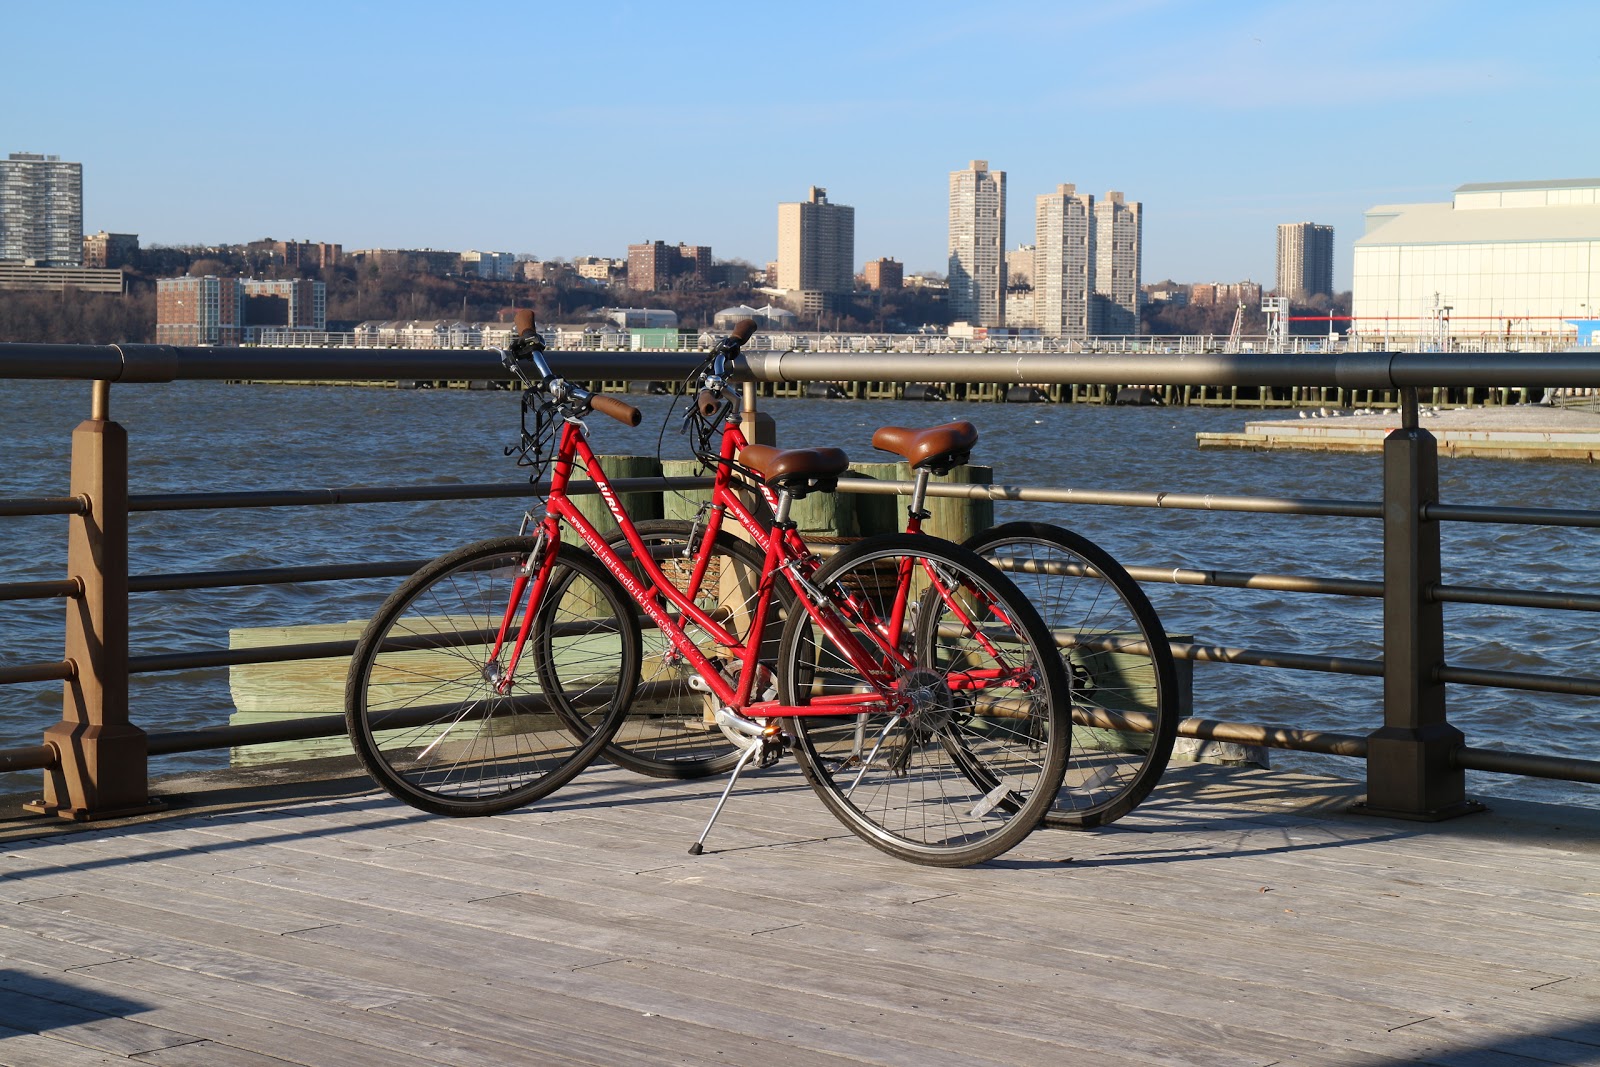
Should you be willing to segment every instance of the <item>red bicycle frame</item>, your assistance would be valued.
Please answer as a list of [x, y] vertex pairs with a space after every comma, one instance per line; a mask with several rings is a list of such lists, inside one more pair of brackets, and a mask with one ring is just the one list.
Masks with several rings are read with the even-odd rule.
[[[709, 562], [709, 552], [696, 559], [688, 593], [666, 578], [642, 540], [585, 437], [580, 423], [566, 422], [561, 429], [552, 466], [545, 517], [540, 521], [539, 547], [516, 578], [490, 658], [494, 663], [510, 640], [511, 656], [499, 684], [508, 689], [533, 624], [534, 610], [549, 583], [559, 552], [562, 523], [570, 527], [703, 679], [721, 703], [755, 717], [839, 714], [842, 710], [897, 703], [891, 694], [893, 675], [911, 664], [890, 639], [899, 629], [880, 635], [873, 626], [874, 641], [891, 657], [888, 664], [866, 652], [846, 625], [830, 612], [806, 576], [816, 568], [804, 543], [791, 527], [772, 537], [731, 489], [732, 457], [745, 441], [735, 428], [723, 438], [724, 463], [719, 465], [705, 544], [714, 540], [726, 510], [766, 551], [753, 615], [744, 641], [695, 604], [693, 596]], [[791, 582], [798, 599], [826, 636], [880, 692], [844, 694], [801, 707], [751, 699], [758, 671], [752, 669], [769, 621], [772, 583], [780, 572]], [[642, 578], [568, 498], [567, 488], [575, 467], [586, 472], [626, 540]], [[744, 665], [733, 685], [689, 637], [668, 607], [684, 615]], [[907, 583], [897, 593], [895, 615], [903, 620]], [[520, 604], [524, 611], [514, 639], [510, 635]]]

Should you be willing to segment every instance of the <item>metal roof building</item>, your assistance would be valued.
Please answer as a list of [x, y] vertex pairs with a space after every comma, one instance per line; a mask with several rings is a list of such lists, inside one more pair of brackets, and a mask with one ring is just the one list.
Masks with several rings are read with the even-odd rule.
[[1600, 178], [1468, 184], [1457, 187], [1452, 203], [1379, 205], [1367, 210], [1365, 232], [1354, 244], [1352, 327], [1362, 335], [1428, 334], [1461, 342], [1514, 341], [1517, 336], [1571, 333], [1569, 319], [1594, 317], [1600, 308]]

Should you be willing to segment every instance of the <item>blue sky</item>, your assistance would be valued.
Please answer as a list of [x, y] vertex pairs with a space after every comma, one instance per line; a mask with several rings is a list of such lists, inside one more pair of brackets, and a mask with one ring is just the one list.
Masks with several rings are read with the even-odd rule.
[[1346, 289], [1363, 211], [1378, 203], [1446, 200], [1459, 183], [1600, 176], [1600, 2], [1301, 3], [1164, 0], [952, 3], [508, 3], [101, 3], [0, 0], [7, 47], [0, 73], [0, 151], [44, 152], [84, 163], [86, 231], [136, 232], [147, 245], [299, 238], [362, 247], [473, 248], [553, 256], [623, 255], [627, 244], [650, 239], [711, 245], [716, 256], [764, 263], [776, 255], [776, 205], [819, 185], [856, 210], [856, 262], [893, 255], [913, 271], [945, 269], [948, 173], [978, 158], [1008, 172], [1008, 246], [1032, 242], [1034, 197], [1067, 182], [1099, 196], [1114, 188], [1145, 204], [1143, 279], [1273, 281], [1276, 223], [1313, 220], [1336, 227], [1335, 284]]

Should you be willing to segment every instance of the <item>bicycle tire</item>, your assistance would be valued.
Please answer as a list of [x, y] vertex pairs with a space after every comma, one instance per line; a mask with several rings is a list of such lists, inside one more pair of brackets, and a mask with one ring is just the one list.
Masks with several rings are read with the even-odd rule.
[[[679, 658], [667, 640], [640, 610], [641, 678], [626, 720], [602, 755], [614, 764], [639, 774], [666, 779], [693, 779], [731, 771], [748, 740], [725, 733], [714, 721], [715, 695], [691, 686], [691, 679], [697, 681], [695, 669]], [[737, 620], [748, 620], [754, 608], [765, 561], [762, 551], [724, 531], [719, 531], [696, 600], [699, 606], [742, 638]], [[636, 524], [636, 529], [668, 579], [682, 589], [690, 583], [693, 555], [706, 531], [702, 525], [682, 520], [647, 520]], [[785, 580], [772, 584], [776, 613], [769, 617], [760, 663], [770, 672], [776, 662], [779, 633], [795, 594]], [[724, 663], [734, 678], [740, 665], [707, 635], [674, 613], [708, 658]], [[607, 538], [615, 549], [626, 558], [630, 548], [619, 529]], [[758, 680], [758, 692], [766, 687], [767, 679]]]
[[[1068, 668], [1072, 691], [1073, 743], [1064, 787], [1045, 820], [1049, 826], [1088, 829], [1109, 824], [1143, 803], [1167, 767], [1181, 714], [1176, 667], [1163, 626], [1142, 589], [1114, 558], [1083, 536], [1057, 526], [1035, 522], [1013, 522], [978, 533], [963, 544], [997, 565], [1030, 600], [1056, 635]], [[1130, 713], [1142, 717], [1137, 729], [1112, 729], [1112, 723], [1126, 723]]]
[[[346, 682], [346, 725], [358, 758], [375, 780], [393, 796], [424, 811], [453, 816], [482, 816], [510, 810], [554, 792], [592, 762], [623, 720], [639, 677], [639, 637], [630, 602], [618, 584], [584, 549], [561, 546], [511, 690], [498, 693], [494, 680], [502, 665], [483, 661], [505, 615], [515, 574], [536, 546], [533, 537], [506, 537], [472, 544], [424, 565], [385, 601], [358, 641]], [[550, 706], [546, 662], [558, 656], [589, 661], [594, 677], [587, 708]]]
[[[924, 561], [952, 588], [962, 591], [963, 606], [973, 618], [964, 622], [932, 588], [918, 590], [899, 640], [913, 662], [895, 669], [890, 695], [912, 702], [907, 716], [887, 708], [839, 716], [794, 716], [786, 723], [793, 752], [805, 776], [831, 812], [866, 842], [898, 858], [926, 865], [965, 866], [989, 860], [1014, 847], [1036, 827], [1056, 797], [1066, 766], [1070, 731], [1064, 668], [1045, 627], [1027, 601], [994, 567], [960, 546], [927, 535], [887, 534], [866, 539], [843, 550], [820, 569], [812, 581], [834, 606], [852, 596], [885, 618], [906, 561], [919, 576]], [[790, 614], [779, 655], [780, 694], [786, 704], [803, 706], [822, 696], [879, 688], [825, 640], [809, 614], [798, 608]], [[971, 674], [1003, 667], [1024, 672], [1030, 688], [982, 686]], [[862, 613], [840, 607], [854, 633], [866, 634], [873, 626]], [[994, 605], [978, 618], [977, 605]]]

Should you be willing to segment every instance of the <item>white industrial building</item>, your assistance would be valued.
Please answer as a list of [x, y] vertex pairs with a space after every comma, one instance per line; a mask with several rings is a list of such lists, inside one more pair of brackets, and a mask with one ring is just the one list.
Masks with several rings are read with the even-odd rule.
[[1354, 242], [1352, 327], [1363, 338], [1416, 337], [1491, 348], [1523, 338], [1572, 335], [1577, 321], [1600, 319], [1600, 178], [1461, 185], [1450, 203], [1381, 205], [1367, 210], [1365, 234]]

